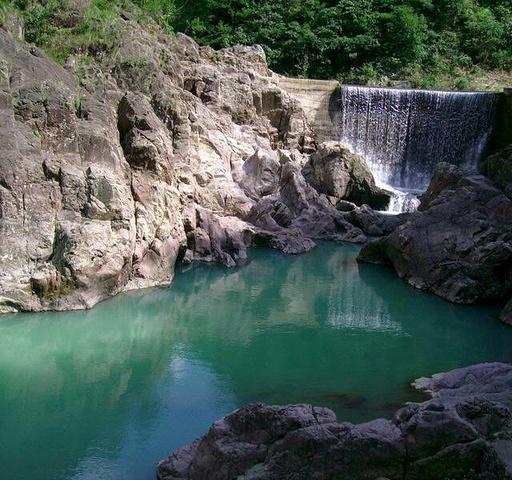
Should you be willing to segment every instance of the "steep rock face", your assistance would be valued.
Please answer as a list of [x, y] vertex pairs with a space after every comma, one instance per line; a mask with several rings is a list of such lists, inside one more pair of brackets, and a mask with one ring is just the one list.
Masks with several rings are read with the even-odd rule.
[[0, 310], [41, 309], [40, 297], [50, 304], [64, 297], [63, 309], [72, 305], [89, 306], [95, 303], [109, 291], [116, 291], [130, 263], [134, 239], [133, 202], [129, 186], [130, 172], [118, 143], [109, 141], [118, 137], [115, 114], [96, 98], [88, 98], [81, 115], [74, 110], [73, 103], [79, 96], [79, 87], [73, 76], [49, 60], [38, 50], [15, 41], [0, 29], [0, 58], [9, 66], [7, 75], [2, 78], [0, 136], [2, 140], [2, 154], [0, 158], [0, 233], [2, 240], [0, 247], [1, 276], [0, 287]]
[[71, 58], [67, 70], [55, 64], [38, 49], [12, 37], [6, 30], [0, 29], [0, 136], [2, 147], [0, 169], [0, 312], [35, 310], [88, 308], [101, 300], [124, 290], [169, 284], [176, 261], [214, 261], [230, 266], [245, 262], [249, 245], [262, 244], [296, 254], [314, 247], [314, 238], [364, 242], [364, 233], [306, 182], [301, 172], [315, 146], [313, 133], [298, 102], [278, 87], [275, 75], [267, 67], [264, 53], [260, 47], [235, 47], [219, 51], [201, 47], [180, 33], [175, 39], [148, 33], [135, 22], [120, 16], [115, 25], [116, 63], [108, 56], [99, 57], [91, 74], [78, 78]]
[[388, 236], [377, 240], [364, 247], [359, 256], [359, 261], [390, 264], [399, 275], [415, 287], [431, 291], [448, 300], [459, 303], [472, 303], [489, 300], [506, 300], [512, 289], [512, 202], [486, 178], [480, 175], [466, 175], [457, 167], [447, 164], [440, 164], [428, 189], [423, 197], [419, 211], [411, 215], [407, 221]]
[[319, 192], [339, 199], [343, 199], [359, 205], [366, 204], [375, 209], [385, 209], [390, 202], [391, 194], [377, 187], [372, 174], [363, 157], [354, 154], [341, 144], [334, 142], [326, 142], [319, 146], [318, 150], [313, 154], [305, 169], [305, 175], [308, 180]]
[[323, 478], [358, 480], [385, 478], [392, 480], [438, 480], [445, 477], [454, 480], [507, 480], [512, 478], [512, 365], [495, 363], [478, 365], [417, 380], [414, 384], [416, 388], [431, 395], [432, 399], [420, 404], [413, 403], [399, 410], [392, 420], [381, 419], [358, 425], [336, 421], [335, 414], [329, 409], [307, 405], [298, 405], [282, 407], [258, 404], [245, 406], [212, 425], [207, 434], [186, 447], [179, 449], [158, 465], [158, 480], [190, 480], [206, 478], [219, 480], [237, 478], [252, 480]]

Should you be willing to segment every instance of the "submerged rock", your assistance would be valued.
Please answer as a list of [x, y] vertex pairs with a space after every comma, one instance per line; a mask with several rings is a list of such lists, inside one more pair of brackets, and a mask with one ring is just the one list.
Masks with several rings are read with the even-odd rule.
[[448, 300], [458, 303], [470, 303], [505, 300], [512, 289], [512, 202], [493, 183], [483, 176], [467, 174], [457, 167], [449, 164], [439, 164], [427, 192], [423, 196], [419, 211], [410, 215], [407, 221], [386, 237], [376, 240], [363, 248], [358, 258], [363, 262], [390, 264], [399, 275], [415, 287], [428, 290]]
[[158, 465], [158, 480], [230, 479], [237, 478], [256, 480], [288, 478], [298, 479], [331, 478], [342, 480], [362, 480], [382, 478], [393, 480], [438, 480], [445, 477], [454, 480], [508, 480], [512, 478], [512, 365], [495, 363], [474, 366], [417, 380], [413, 385], [419, 390], [429, 393], [433, 398], [425, 402], [408, 404], [397, 412], [392, 420], [381, 419], [358, 425], [337, 421], [333, 412], [328, 409], [309, 405], [271, 406], [260, 404], [245, 406], [212, 425], [208, 433], [188, 446], [177, 450]]

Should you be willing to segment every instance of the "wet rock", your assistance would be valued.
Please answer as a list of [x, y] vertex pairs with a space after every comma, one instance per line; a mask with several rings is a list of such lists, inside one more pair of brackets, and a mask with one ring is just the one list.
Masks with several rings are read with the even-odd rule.
[[399, 226], [406, 222], [408, 218], [408, 214], [404, 213], [405, 214], [392, 215], [376, 211], [365, 205], [352, 209], [346, 217], [348, 221], [362, 230], [366, 235], [373, 236], [379, 236], [388, 235], [394, 231]]
[[500, 320], [507, 324], [512, 325], [512, 300], [510, 300], [506, 305], [502, 311], [500, 315]]
[[411, 214], [406, 222], [397, 228], [388, 236], [371, 243], [363, 248], [359, 256], [359, 261], [390, 264], [399, 275], [415, 287], [428, 290], [450, 301], [460, 303], [471, 303], [496, 300], [506, 300], [512, 286], [512, 202], [486, 178], [480, 175], [468, 175], [454, 165], [440, 164], [428, 189], [424, 196], [418, 212]]
[[330, 197], [334, 200], [332, 202], [335, 206], [337, 210], [344, 212], [350, 212], [357, 209], [357, 205], [356, 204], [343, 199], [339, 200], [334, 197]]
[[385, 209], [390, 202], [391, 194], [376, 186], [374, 178], [363, 157], [354, 154], [341, 144], [334, 142], [327, 142], [320, 145], [317, 151], [312, 155], [309, 163], [305, 169], [305, 175], [309, 182], [321, 193], [332, 196], [338, 199], [352, 202], [358, 205], [366, 204], [375, 209]]
[[422, 403], [410, 404], [398, 411], [392, 420], [381, 419], [359, 425], [338, 422], [333, 412], [327, 409], [305, 405], [296, 405], [281, 407], [258, 404], [245, 406], [215, 423], [205, 435], [186, 447], [177, 450], [158, 465], [158, 480], [171, 480], [208, 478], [219, 479], [241, 478], [256, 480], [284, 478], [331, 478], [351, 480], [381, 479], [398, 480], [409, 479], [422, 480], [448, 478], [455, 480], [507, 480], [512, 478], [512, 467], [509, 456], [512, 445], [512, 365], [495, 363], [478, 365], [417, 380], [414, 385], [419, 390], [429, 393], [433, 398]]

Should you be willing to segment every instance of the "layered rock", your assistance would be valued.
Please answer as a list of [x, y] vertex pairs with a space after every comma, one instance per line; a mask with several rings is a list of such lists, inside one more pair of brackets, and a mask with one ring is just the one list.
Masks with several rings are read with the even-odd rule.
[[438, 480], [445, 477], [454, 480], [506, 480], [512, 478], [512, 365], [495, 363], [474, 366], [417, 380], [413, 385], [418, 389], [431, 395], [431, 399], [422, 403], [409, 404], [398, 411], [392, 420], [381, 419], [358, 425], [337, 421], [334, 413], [328, 409], [309, 405], [297, 405], [282, 407], [258, 404], [245, 406], [212, 425], [208, 433], [191, 444], [174, 452], [158, 466], [158, 480], [230, 479], [237, 478], [250, 480], [335, 478], [341, 480], [361, 480], [383, 478], [391, 480]]
[[512, 201], [486, 177], [474, 174], [466, 174], [457, 167], [447, 164], [440, 164], [428, 189], [424, 195], [418, 212], [411, 215], [408, 220], [389, 235], [365, 246], [358, 257], [360, 261], [388, 264], [392, 266], [400, 276], [416, 287], [430, 291], [450, 301], [458, 303], [469, 303], [506, 300], [512, 289]]
[[[230, 266], [245, 262], [249, 245], [267, 245], [294, 254], [313, 248], [315, 238], [359, 242], [367, 239], [351, 218], [305, 180], [303, 170], [315, 148], [314, 134], [299, 103], [278, 87], [278, 78], [269, 70], [261, 47], [235, 47], [218, 51], [199, 46], [183, 34], [173, 38], [149, 33], [123, 14], [112, 26], [115, 55], [99, 54], [85, 75], [71, 57], [63, 69], [38, 50], [0, 28], [0, 137], [2, 141], [0, 172], [0, 312], [36, 310], [88, 308], [99, 301], [124, 290], [169, 284], [177, 261], [215, 261]], [[360, 183], [352, 173], [345, 195], [349, 197], [361, 186], [372, 187], [366, 171]]]

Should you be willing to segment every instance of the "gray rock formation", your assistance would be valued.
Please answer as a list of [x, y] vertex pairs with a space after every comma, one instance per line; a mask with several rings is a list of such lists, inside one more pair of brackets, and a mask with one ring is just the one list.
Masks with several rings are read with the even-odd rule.
[[[483, 163], [481, 167], [482, 173], [489, 178], [512, 200], [512, 145], [509, 146], [498, 152], [488, 157]], [[500, 316], [500, 319], [505, 323], [512, 325], [512, 298], [505, 307]]]
[[[368, 205], [364, 205], [359, 208], [350, 209], [348, 214], [346, 216], [349, 222], [361, 229], [366, 235], [377, 237], [390, 234], [399, 226], [406, 222], [409, 217], [408, 213], [399, 214], [395, 215], [391, 215], [373, 210]], [[343, 201], [337, 203], [337, 207], [339, 210], [341, 202], [345, 207], [347, 202]]]
[[512, 199], [512, 145], [509, 146], [485, 159], [481, 167], [482, 173], [492, 180], [508, 197]]
[[360, 261], [388, 264], [392, 266], [400, 276], [416, 287], [430, 291], [452, 302], [465, 303], [506, 300], [512, 289], [512, 202], [491, 181], [480, 175], [466, 175], [457, 167], [447, 164], [440, 164], [427, 191], [423, 196], [419, 211], [411, 215], [408, 220], [389, 235], [365, 246], [358, 257]]
[[512, 478], [512, 365], [495, 363], [475, 366], [416, 380], [414, 387], [433, 396], [428, 402], [409, 404], [398, 411], [392, 420], [381, 419], [358, 425], [337, 421], [334, 413], [328, 409], [309, 405], [297, 405], [281, 407], [258, 404], [245, 406], [212, 425], [208, 433], [191, 444], [174, 452], [158, 466], [158, 480], [184, 480], [205, 479], [220, 480], [237, 478], [246, 480], [309, 479], [365, 480], [383, 478], [391, 480], [508, 480]]
[[[299, 103], [278, 86], [278, 77], [268, 69], [262, 48], [240, 46], [218, 51], [199, 46], [183, 34], [173, 38], [149, 33], [126, 16], [120, 16], [112, 26], [115, 56], [100, 55], [87, 73], [78, 70], [72, 57], [62, 69], [39, 50], [0, 28], [0, 237], [0, 312], [89, 308], [101, 300], [124, 290], [170, 284], [176, 261], [214, 261], [229, 266], [245, 262], [249, 245], [263, 244], [291, 253], [305, 252], [314, 246], [314, 238], [361, 242], [367, 238], [351, 219], [305, 181], [302, 171], [314, 146], [314, 134]], [[350, 184], [359, 185], [352, 174]], [[364, 182], [372, 182], [365, 172]]]
[[334, 142], [326, 142], [319, 146], [318, 150], [312, 154], [311, 158], [304, 170], [306, 178], [319, 192], [338, 199], [344, 199], [359, 205], [366, 204], [373, 208], [385, 210], [390, 201], [391, 193], [377, 187], [372, 174], [363, 157], [354, 154], [341, 144]]

